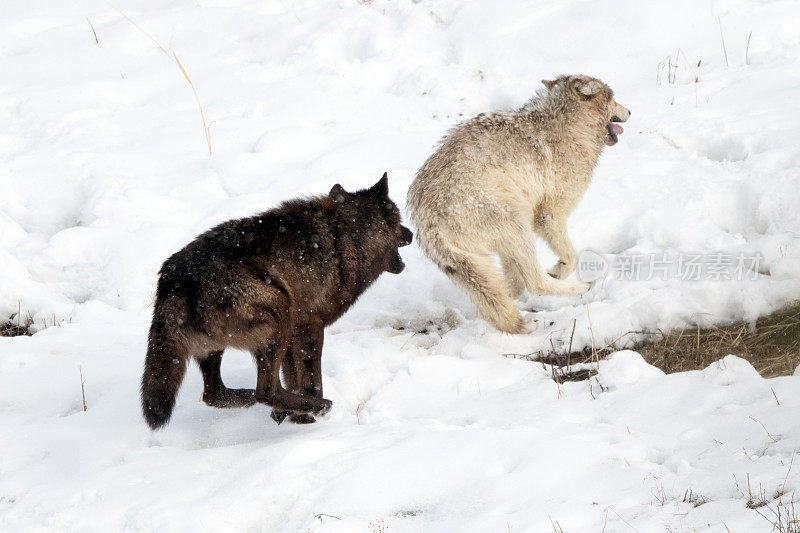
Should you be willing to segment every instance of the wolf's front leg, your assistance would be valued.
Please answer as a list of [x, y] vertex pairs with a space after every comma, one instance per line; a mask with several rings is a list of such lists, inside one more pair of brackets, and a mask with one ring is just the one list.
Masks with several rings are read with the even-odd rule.
[[305, 394], [321, 398], [323, 396], [321, 358], [324, 339], [324, 328], [321, 322], [315, 320], [308, 323], [296, 326], [292, 341], [292, 356], [297, 378], [297, 389], [293, 391], [301, 394]]
[[516, 261], [518, 270], [523, 276], [525, 286], [531, 294], [549, 294], [570, 297], [579, 295], [589, 290], [590, 285], [577, 280], [569, 280], [555, 279], [545, 273], [538, 261], [535, 246], [535, 236], [532, 230], [522, 230], [515, 232], [510, 232], [506, 237], [505, 242], [506, 246], [505, 250], [510, 260]]
[[286, 390], [281, 383], [280, 376], [280, 365], [285, 353], [288, 343], [282, 339], [276, 343], [272, 342], [263, 343], [253, 349], [257, 367], [257, 382], [255, 392], [256, 401], [267, 405], [278, 411], [287, 411], [314, 414], [320, 416], [328, 412], [333, 404], [329, 400], [322, 398], [302, 395]]
[[[321, 399], [323, 395], [322, 380], [321, 359], [324, 336], [324, 327], [320, 321], [312, 320], [307, 322], [295, 325], [290, 346], [288, 347], [282, 368], [286, 389], [296, 394], [312, 396]], [[273, 410], [272, 417], [276, 422], [280, 423], [288, 416], [293, 423], [313, 423], [315, 420], [313, 416], [307, 413], [297, 413], [284, 410]]]
[[[319, 398], [323, 397], [321, 358], [324, 339], [324, 327], [320, 321], [314, 321], [296, 327], [292, 343], [292, 356], [297, 380], [296, 389], [292, 392], [311, 395]], [[289, 416], [292, 423], [311, 423], [315, 421], [314, 417], [308, 414], [296, 413]]]
[[575, 250], [566, 231], [566, 219], [561, 217], [557, 217], [547, 214], [543, 214], [535, 219], [534, 229], [535, 233], [542, 237], [553, 252], [558, 256], [559, 260], [547, 271], [550, 276], [559, 279], [565, 279], [574, 271], [577, 263], [577, 258]]

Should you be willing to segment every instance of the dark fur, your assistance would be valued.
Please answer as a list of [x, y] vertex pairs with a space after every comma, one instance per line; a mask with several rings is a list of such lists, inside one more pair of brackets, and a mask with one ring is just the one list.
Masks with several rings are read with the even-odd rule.
[[[252, 217], [225, 222], [203, 234], [165, 261], [161, 269], [141, 386], [143, 415], [152, 429], [161, 428], [169, 419], [190, 357], [197, 359], [204, 378], [204, 402], [215, 407], [246, 407], [258, 402], [274, 407], [273, 418], [280, 423], [289, 413], [294, 422], [313, 422], [313, 416], [327, 413], [332, 403], [322, 397], [321, 354], [325, 327], [339, 318], [383, 271], [399, 273], [404, 267], [397, 248], [411, 243], [412, 233], [402, 225], [398, 208], [389, 198], [386, 174], [371, 188], [349, 194], [337, 183], [327, 196], [288, 201], [277, 208]], [[252, 352], [257, 364], [257, 384], [255, 389], [226, 389], [219, 374], [223, 350], [229, 346]]]

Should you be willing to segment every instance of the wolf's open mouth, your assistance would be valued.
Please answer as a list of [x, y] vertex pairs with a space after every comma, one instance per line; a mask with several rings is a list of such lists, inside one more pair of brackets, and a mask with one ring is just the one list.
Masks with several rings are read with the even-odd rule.
[[618, 142], [618, 135], [623, 134], [624, 130], [621, 126], [613, 122], [615, 120], [613, 119], [620, 120], [616, 117], [612, 117], [612, 122], [607, 123], [607, 129], [611, 138], [612, 138], [614, 142]]
[[388, 272], [392, 273], [397, 274], [401, 273], [404, 269], [405, 265], [401, 258], [399, 253], [397, 251], [392, 259], [391, 263], [389, 267]]

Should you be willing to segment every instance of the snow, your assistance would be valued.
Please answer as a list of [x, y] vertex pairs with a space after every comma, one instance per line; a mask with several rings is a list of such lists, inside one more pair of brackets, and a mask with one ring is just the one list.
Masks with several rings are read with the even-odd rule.
[[[559, 2], [418, 1], [144, 0], [116, 5], [181, 61], [195, 85], [210, 127], [213, 156], [209, 157], [196, 101], [183, 75], [157, 45], [107, 3], [92, 0], [39, 3], [5, 0], [0, 34], [0, 317], [30, 313], [39, 331], [32, 337], [0, 338], [0, 529], [7, 531], [476, 531], [681, 531], [772, 531], [768, 517], [800, 487], [800, 468], [791, 466], [800, 445], [800, 375], [763, 380], [748, 363], [731, 355], [701, 371], [664, 375], [632, 351], [615, 352], [590, 382], [554, 384], [549, 367], [508, 356], [551, 348], [601, 346], [629, 332], [752, 320], [800, 297], [800, 106], [800, 9], [791, 1]], [[325, 395], [335, 403], [332, 412], [313, 426], [274, 425], [263, 405], [246, 410], [217, 410], [200, 403], [201, 381], [197, 368], [189, 368], [170, 426], [152, 435], [140, 418], [138, 388], [157, 269], [165, 258], [214, 223], [264, 210], [285, 198], [326, 191], [337, 181], [350, 190], [369, 185], [388, 170], [392, 197], [401, 204], [415, 172], [450, 125], [479, 112], [520, 107], [547, 78], [578, 71], [604, 79], [632, 114], [618, 145], [605, 150], [586, 195], [568, 223], [576, 247], [606, 255], [728, 252], [763, 257], [756, 280], [601, 279], [585, 297], [572, 299], [527, 295], [520, 307], [535, 311], [541, 326], [533, 336], [504, 336], [480, 320], [467, 298], [412, 246], [401, 251], [408, 268], [398, 277], [386, 273], [326, 335], [323, 363]], [[254, 386], [254, 367], [248, 355], [230, 350], [223, 362], [224, 381], [232, 386]], [[88, 410], [82, 411], [79, 368], [84, 377]], [[548, 267], [556, 258], [541, 245], [541, 262]], [[668, 80], [666, 57], [679, 66]], [[722, 55], [721, 24], [729, 65]]]

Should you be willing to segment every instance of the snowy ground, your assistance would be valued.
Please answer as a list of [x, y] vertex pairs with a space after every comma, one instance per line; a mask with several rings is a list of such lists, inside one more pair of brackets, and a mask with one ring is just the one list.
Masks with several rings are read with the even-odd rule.
[[[744, 361], [730, 356], [705, 370], [666, 376], [626, 350], [601, 363], [597, 380], [557, 386], [542, 365], [502, 356], [566, 347], [575, 321], [574, 348], [592, 342], [603, 345], [629, 331], [753, 319], [800, 297], [800, 7], [793, 1], [533, 2], [239, 0], [121, 1], [115, 5], [181, 60], [195, 84], [208, 121], [214, 155], [209, 157], [196, 102], [181, 72], [149, 38], [104, 1], [4, 1], [0, 31], [0, 317], [30, 313], [40, 331], [32, 337], [0, 338], [0, 528], [4, 531], [500, 531], [772, 531], [768, 517], [800, 487], [800, 464], [791, 466], [800, 445], [800, 376], [764, 380]], [[528, 296], [521, 306], [536, 310], [543, 326], [534, 336], [503, 336], [479, 320], [473, 307], [413, 246], [402, 250], [408, 269], [400, 276], [385, 275], [327, 335], [323, 361], [326, 396], [335, 402], [331, 414], [313, 426], [274, 425], [265, 406], [237, 412], [210, 409], [200, 402], [200, 372], [190, 368], [170, 426], [152, 435], [140, 418], [137, 389], [157, 268], [165, 257], [216, 222], [262, 210], [287, 197], [327, 191], [336, 180], [350, 190], [370, 184], [388, 170], [393, 197], [401, 204], [414, 173], [449, 126], [480, 111], [521, 106], [547, 77], [577, 72], [598, 76], [615, 88], [617, 99], [634, 112], [618, 145], [605, 151], [587, 195], [569, 221], [575, 245], [605, 254], [724, 253], [761, 258], [757, 280], [604, 280], [578, 300]], [[228, 353], [223, 376], [233, 386], [253, 386], [254, 368], [246, 353]], [[87, 412], [81, 406], [79, 365], [85, 380]]]

